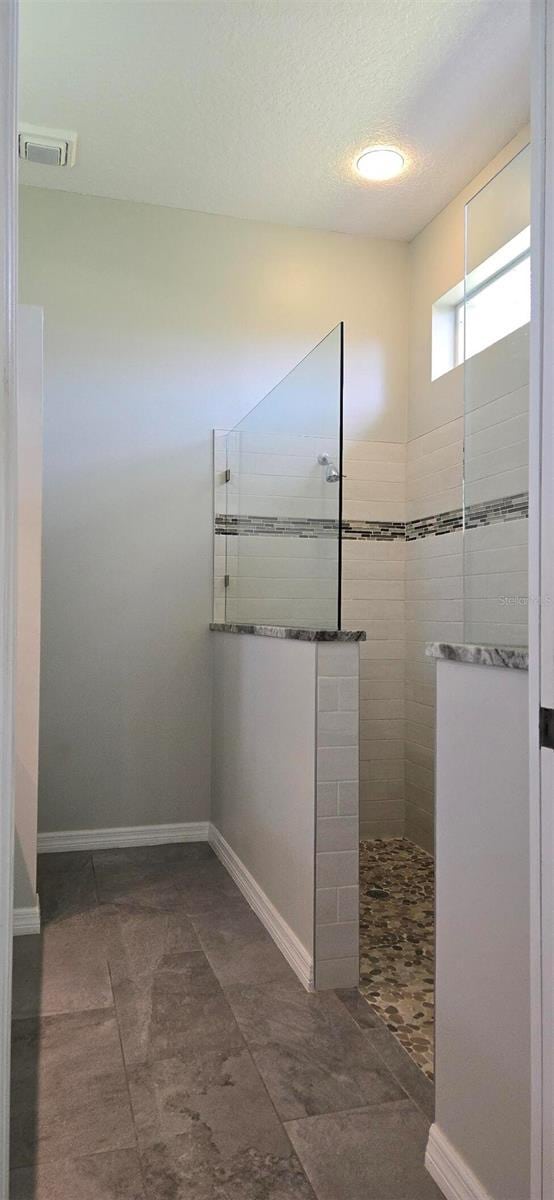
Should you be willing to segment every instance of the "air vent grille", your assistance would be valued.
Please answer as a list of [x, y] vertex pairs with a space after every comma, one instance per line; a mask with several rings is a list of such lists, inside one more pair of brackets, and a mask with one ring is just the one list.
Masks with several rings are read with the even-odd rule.
[[36, 164], [63, 167], [73, 166], [76, 158], [77, 134], [72, 132], [48, 129], [27, 125], [19, 128], [18, 139], [18, 151], [20, 159]]

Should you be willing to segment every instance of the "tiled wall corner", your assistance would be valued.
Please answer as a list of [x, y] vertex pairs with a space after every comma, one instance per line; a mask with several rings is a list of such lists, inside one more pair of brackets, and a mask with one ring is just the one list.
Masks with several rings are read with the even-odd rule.
[[[498, 502], [504, 509], [518, 497], [525, 499], [528, 491], [529, 361], [529, 328], [525, 325], [472, 359], [466, 387], [465, 456], [465, 501], [472, 506]], [[525, 516], [513, 513], [506, 519], [466, 528], [464, 551], [464, 641], [502, 645], [525, 645], [528, 637], [528, 583], [527, 560], [528, 522]]]
[[315, 944], [315, 989], [357, 986], [359, 978], [359, 849], [359, 643], [322, 643], [317, 648], [316, 883]]
[[[360, 838], [365, 839], [403, 834], [405, 799], [404, 761], [405, 680], [405, 564], [406, 544], [403, 537], [397, 540], [371, 539], [344, 539], [342, 551], [343, 627], [366, 629], [367, 640], [360, 644]], [[344, 514], [346, 519], [372, 521], [405, 521], [406, 446], [402, 443], [346, 441], [344, 451], [345, 474], [344, 493]]]
[[[433, 640], [463, 641], [463, 592], [462, 533], [460, 529], [406, 541], [406, 612], [405, 710], [406, 722], [405, 753], [405, 833], [410, 840], [432, 852], [434, 840], [435, 663], [424, 655], [426, 643]], [[462, 509], [462, 490], [463, 419], [459, 417], [409, 441], [407, 448], [407, 511], [409, 520], [416, 520]]]

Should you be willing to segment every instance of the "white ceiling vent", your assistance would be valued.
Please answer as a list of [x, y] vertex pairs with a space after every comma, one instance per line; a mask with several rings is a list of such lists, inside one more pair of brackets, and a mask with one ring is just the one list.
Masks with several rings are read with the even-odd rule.
[[29, 162], [60, 167], [70, 167], [74, 165], [76, 157], [77, 139], [77, 133], [43, 128], [30, 125], [20, 127], [18, 135], [18, 151], [20, 159]]

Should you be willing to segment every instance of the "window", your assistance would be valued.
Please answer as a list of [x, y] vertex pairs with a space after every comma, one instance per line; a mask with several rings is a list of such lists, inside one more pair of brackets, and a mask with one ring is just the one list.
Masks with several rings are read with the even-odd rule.
[[493, 278], [466, 294], [465, 300], [456, 305], [455, 317], [455, 366], [488, 347], [530, 321], [530, 254], [529, 249], [523, 256], [496, 274]]
[[465, 284], [461, 282], [443, 296], [433, 305], [432, 320], [432, 380], [436, 379], [469, 358], [485, 349], [530, 321], [530, 229], [528, 227], [466, 275]]

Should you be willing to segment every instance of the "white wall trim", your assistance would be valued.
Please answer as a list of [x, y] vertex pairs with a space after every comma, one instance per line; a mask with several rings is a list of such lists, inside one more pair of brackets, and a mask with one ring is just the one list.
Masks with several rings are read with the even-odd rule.
[[209, 841], [218, 857], [231, 876], [305, 988], [309, 991], [314, 991], [314, 961], [306, 949], [217, 828], [211, 823], [210, 828]]
[[38, 834], [38, 853], [52, 853], [82, 850], [96, 850], [114, 848], [127, 848], [135, 846], [150, 846], [173, 843], [209, 841], [209, 822], [189, 822], [183, 823], [114, 828], [44, 832]]
[[17, 315], [17, 160], [16, 156], [18, 13], [17, 0], [8, 0], [0, 5], [0, 159], [2, 166], [0, 177], [0, 1196], [9, 1195], [10, 1065], [14, 835], [14, 701], [17, 482], [16, 477], [16, 415], [17, 393], [16, 369]]
[[[176, 843], [209, 841], [218, 857], [245, 897], [306, 989], [310, 991], [314, 989], [314, 963], [310, 955], [253, 877], [214, 825], [207, 822], [191, 822], [179, 824], [65, 831], [38, 833], [38, 853], [57, 853], [81, 850], [95, 850]], [[40, 931], [40, 917], [38, 908], [17, 909], [14, 915], [14, 933], [35, 933]]]
[[479, 1181], [465, 1161], [458, 1153], [449, 1140], [435, 1123], [430, 1129], [425, 1158], [425, 1165], [429, 1173], [446, 1198], [446, 1200], [492, 1200], [490, 1194]]
[[15, 908], [13, 915], [13, 936], [32, 935], [39, 934], [41, 926], [40, 919], [40, 911], [39, 898], [37, 894], [35, 904], [32, 906]]

